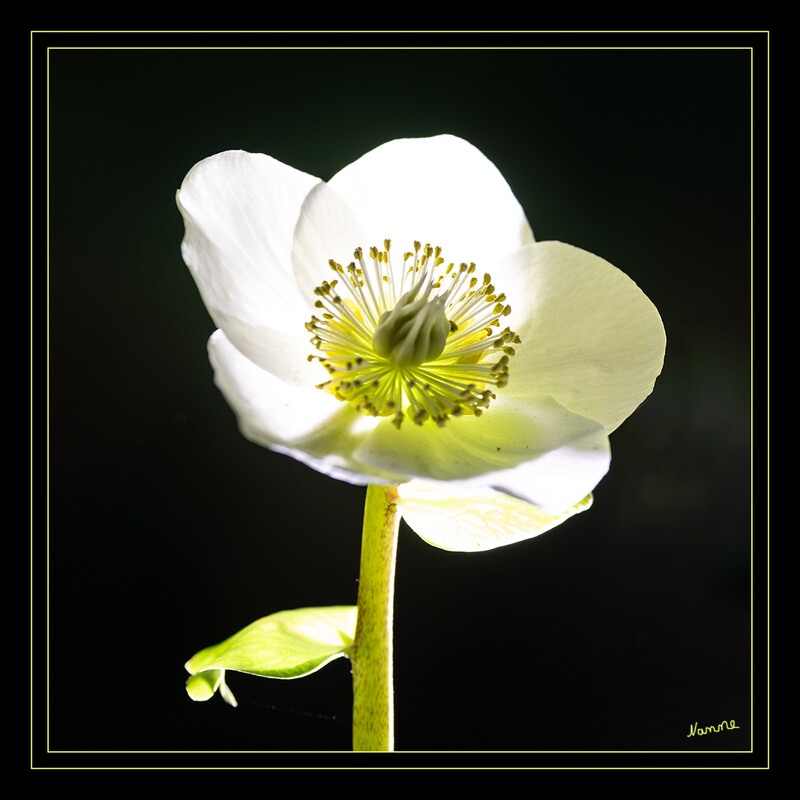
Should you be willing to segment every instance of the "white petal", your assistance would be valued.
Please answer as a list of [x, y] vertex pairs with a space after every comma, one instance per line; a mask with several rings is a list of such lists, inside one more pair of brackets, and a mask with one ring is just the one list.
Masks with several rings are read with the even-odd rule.
[[299, 388], [283, 382], [251, 361], [235, 347], [221, 330], [217, 330], [209, 340], [209, 355], [217, 385], [234, 411], [242, 434], [251, 441], [294, 458], [325, 474], [353, 483], [364, 484], [369, 482], [394, 483], [379, 470], [369, 468], [353, 460], [353, 451], [377, 423], [376, 419], [359, 414], [329, 394], [313, 386], [309, 389]]
[[412, 481], [397, 487], [398, 499], [396, 504], [404, 520], [419, 536], [434, 546], [449, 550], [468, 552], [483, 551], [529, 539], [550, 530], [576, 514], [589, 508], [592, 503], [591, 495], [557, 515], [548, 514], [525, 502], [488, 489], [476, 489], [450, 484], [434, 484], [423, 481]]
[[292, 256], [296, 282], [301, 292], [306, 296], [315, 299], [314, 290], [325, 280], [331, 281], [335, 277], [328, 266], [331, 259], [346, 266], [352, 261], [355, 248], [359, 246], [367, 247], [363, 227], [347, 205], [330, 186], [321, 182], [306, 196], [295, 231]]
[[663, 324], [656, 308], [633, 281], [621, 271], [596, 255], [566, 244], [547, 241], [523, 248], [498, 268], [498, 288], [506, 293], [513, 312], [508, 322], [522, 340], [511, 363], [509, 384], [502, 390], [505, 397], [534, 397], [548, 394], [574, 413], [600, 422], [608, 433], [613, 431], [650, 393], [663, 365], [666, 338]]
[[479, 268], [491, 271], [491, 263], [496, 257], [534, 240], [523, 210], [500, 172], [476, 147], [450, 134], [427, 138], [395, 140], [382, 145], [364, 155], [331, 178], [329, 183], [357, 215], [371, 240], [363, 243], [365, 247], [380, 245], [387, 236], [399, 252], [409, 250], [414, 240], [442, 246], [445, 261], [476, 262]]
[[304, 325], [312, 313], [313, 297], [299, 292], [294, 276], [292, 256], [295, 229], [306, 199], [319, 180], [265, 155], [230, 150], [201, 161], [187, 175], [177, 195], [177, 202], [185, 221], [186, 230], [182, 248], [183, 257], [192, 272], [211, 316], [232, 342], [253, 361], [288, 381], [307, 383], [310, 372], [306, 356], [308, 348]]
[[354, 459], [374, 470], [402, 481], [420, 478], [430, 481], [455, 481], [471, 487], [489, 487], [522, 499], [550, 512], [557, 513], [578, 502], [591, 492], [607, 471], [610, 461], [608, 439], [598, 423], [575, 415], [548, 398], [535, 398], [522, 403], [498, 401], [480, 417], [467, 416], [449, 420], [442, 429], [428, 423], [422, 426], [404, 424], [399, 431], [388, 421], [381, 422], [354, 451]]

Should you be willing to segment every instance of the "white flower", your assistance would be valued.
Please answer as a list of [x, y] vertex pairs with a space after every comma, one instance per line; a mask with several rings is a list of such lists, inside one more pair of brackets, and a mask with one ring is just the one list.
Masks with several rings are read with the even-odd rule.
[[[607, 471], [610, 459], [608, 436], [651, 392], [664, 358], [665, 333], [656, 308], [627, 276], [597, 256], [559, 242], [535, 242], [524, 212], [497, 168], [468, 142], [448, 135], [395, 141], [377, 147], [325, 183], [263, 154], [228, 151], [201, 161], [188, 173], [176, 198], [187, 228], [181, 250], [217, 328], [208, 345], [216, 382], [235, 411], [243, 435], [329, 475], [355, 483], [399, 484], [399, 509], [419, 534], [436, 544], [457, 549], [477, 549], [527, 538], [589, 505], [586, 498]], [[466, 498], [479, 498], [506, 516], [483, 533], [464, 518]]]

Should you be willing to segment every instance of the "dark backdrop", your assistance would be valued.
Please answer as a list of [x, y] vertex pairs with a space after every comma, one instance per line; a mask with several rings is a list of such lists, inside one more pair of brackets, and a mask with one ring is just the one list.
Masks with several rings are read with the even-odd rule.
[[[759, 162], [760, 38], [575, 41], [556, 37], [310, 39], [34, 36], [35, 125], [41, 169], [48, 168], [49, 265], [35, 262], [36, 375], [47, 369], [49, 411], [48, 527], [38, 526], [34, 550], [39, 602], [36, 620], [36, 750], [49, 763], [119, 763], [120, 757], [90, 751], [125, 751], [150, 763], [218, 764], [224, 751], [288, 751], [282, 755], [241, 756], [247, 764], [306, 763], [296, 752], [349, 750], [350, 665], [343, 659], [300, 681], [273, 681], [232, 674], [229, 682], [241, 705], [190, 702], [184, 691], [183, 662], [197, 650], [278, 609], [356, 602], [363, 489], [334, 481], [244, 440], [213, 382], [204, 347], [213, 327], [178, 250], [183, 228], [173, 195], [192, 164], [231, 147], [263, 152], [324, 179], [383, 140], [448, 132], [467, 138], [494, 160], [525, 208], [537, 238], [566, 241], [601, 255], [628, 273], [660, 309], [668, 336], [666, 363], [653, 395], [612, 437], [612, 470], [595, 491], [595, 508], [536, 540], [478, 555], [441, 552], [401, 529], [396, 582], [396, 745], [404, 751], [474, 751], [470, 756], [395, 755], [393, 764], [449, 763], [583, 763], [588, 756], [545, 754], [587, 751], [604, 763], [638, 763], [636, 754], [724, 752], [722, 764], [760, 744], [763, 731], [759, 700], [762, 683], [758, 581], [764, 532], [751, 518], [751, 368], [751, 278], [758, 291], [766, 276], [758, 247], [751, 265], [751, 181]], [[734, 718], [739, 730], [687, 739], [691, 723], [714, 724]], [[241, 49], [250, 45], [312, 45], [311, 49]], [[44, 421], [44, 393], [38, 393], [36, 423]], [[355, 755], [327, 757], [353, 765]], [[398, 44], [405, 49], [349, 47]]]

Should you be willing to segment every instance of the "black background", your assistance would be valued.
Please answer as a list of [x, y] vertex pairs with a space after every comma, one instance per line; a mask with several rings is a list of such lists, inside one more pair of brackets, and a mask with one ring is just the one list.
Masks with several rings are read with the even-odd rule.
[[[231, 147], [263, 152], [323, 179], [387, 139], [450, 132], [472, 141], [499, 167], [527, 212], [537, 239], [559, 239], [602, 255], [631, 276], [660, 309], [668, 337], [666, 364], [652, 396], [612, 437], [612, 469], [596, 490], [594, 508], [536, 540], [478, 555], [439, 552], [402, 527], [398, 555], [395, 615], [396, 747], [389, 765], [575, 764], [706, 763], [750, 763], [763, 758], [763, 502], [750, 500], [762, 484], [763, 292], [767, 277], [761, 226], [765, 36], [399, 36], [222, 36], [42, 34], [34, 35], [34, 393], [35, 761], [45, 764], [221, 764], [306, 765], [359, 765], [363, 757], [349, 753], [350, 676], [345, 658], [300, 681], [273, 681], [229, 674], [240, 707], [187, 699], [183, 661], [261, 616], [290, 607], [356, 603], [363, 491], [244, 441], [212, 379], [204, 347], [213, 327], [178, 249], [184, 228], [173, 195], [193, 163]], [[739, 730], [688, 739], [689, 726], [733, 719]]]

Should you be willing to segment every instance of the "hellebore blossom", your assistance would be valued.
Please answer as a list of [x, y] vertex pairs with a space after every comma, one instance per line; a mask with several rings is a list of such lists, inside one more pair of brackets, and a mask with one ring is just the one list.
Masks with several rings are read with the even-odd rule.
[[215, 380], [235, 412], [243, 435], [335, 478], [359, 484], [397, 485], [397, 507], [410, 526], [429, 543], [455, 550], [485, 549], [536, 535], [591, 505], [591, 492], [610, 467], [609, 434], [645, 399], [662, 367], [666, 336], [657, 310], [631, 279], [598, 256], [556, 241], [536, 242], [521, 206], [497, 168], [473, 146], [455, 136], [394, 140], [369, 152], [325, 182], [265, 155], [230, 150], [203, 160], [188, 173], [176, 197], [186, 228], [181, 251], [217, 327], [208, 344]]

